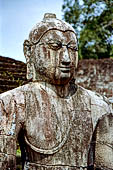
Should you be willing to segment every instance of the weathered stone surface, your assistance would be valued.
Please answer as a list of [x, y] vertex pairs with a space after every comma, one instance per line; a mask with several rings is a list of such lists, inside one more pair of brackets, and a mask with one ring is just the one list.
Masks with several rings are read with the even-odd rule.
[[97, 157], [95, 157], [97, 165], [97, 167], [105, 167], [107, 170], [107, 167], [113, 168], [113, 140], [112, 142], [113, 136], [113, 117], [111, 113], [110, 115], [104, 116], [103, 117], [99, 123], [97, 129], [96, 140], [97, 138], [96, 143], [96, 149], [95, 156]]
[[81, 60], [79, 61], [79, 65], [76, 74], [76, 83], [83, 87], [97, 92], [108, 97], [113, 97], [113, 59], [100, 59], [98, 60], [90, 59], [88, 60]]
[[0, 56], [0, 93], [2, 93], [9, 90], [13, 89], [21, 85], [26, 83], [27, 79], [26, 78], [26, 64], [20, 61], [15, 60], [7, 57]]
[[[77, 42], [76, 35], [71, 27], [67, 24], [61, 21], [56, 20], [55, 15], [51, 14], [46, 14], [46, 16], [40, 24], [36, 26], [36, 29], [41, 28], [41, 38], [34, 29], [31, 31], [29, 40], [26, 40], [24, 44], [24, 51], [27, 61], [27, 77], [32, 78], [32, 82], [7, 92], [0, 94], [0, 154], [1, 158], [0, 163], [0, 169], [5, 170], [10, 169], [15, 170], [16, 165], [16, 161], [15, 157], [16, 153], [16, 142], [18, 139], [22, 153], [23, 169], [36, 170], [78, 170], [95, 169], [97, 168], [110, 170], [113, 166], [113, 147], [112, 149], [113, 141], [113, 115], [110, 103], [106, 98], [89, 90], [84, 89], [80, 86], [75, 84], [75, 80], [76, 76], [75, 71], [78, 61]], [[107, 156], [103, 153], [103, 148], [105, 148]], [[45, 28], [49, 23], [50, 25], [49, 30]], [[37, 42], [33, 43], [35, 39]], [[43, 28], [44, 23], [44, 29]]]
[[[38, 166], [42, 168], [44, 166], [50, 165], [50, 167], [61, 165], [62, 168], [66, 166], [69, 169], [73, 168], [73, 166], [78, 167], [87, 167], [88, 155], [89, 149], [94, 132], [99, 119], [101, 119], [103, 115], [106, 115], [110, 113], [110, 108], [103, 98], [90, 91], [88, 91], [78, 86], [77, 90], [75, 94], [69, 98], [64, 99], [57, 96], [53, 90], [49, 88], [47, 84], [45, 85], [38, 83], [31, 83], [11, 91], [1, 94], [1, 104], [0, 108], [4, 108], [4, 111], [1, 111], [3, 119], [1, 119], [2, 123], [1, 132], [1, 141], [5, 138], [9, 145], [1, 142], [1, 151], [3, 153], [11, 154], [7, 152], [10, 152], [15, 155], [16, 153], [16, 149], [14, 149], [19, 131], [22, 129], [24, 130], [24, 136], [21, 136], [21, 138], [25, 138], [25, 146], [23, 146], [27, 153], [27, 159], [34, 163], [39, 164]], [[112, 143], [112, 133], [108, 134], [106, 140], [110, 138]], [[112, 149], [110, 151], [112, 154]], [[102, 129], [103, 132], [103, 126]]]

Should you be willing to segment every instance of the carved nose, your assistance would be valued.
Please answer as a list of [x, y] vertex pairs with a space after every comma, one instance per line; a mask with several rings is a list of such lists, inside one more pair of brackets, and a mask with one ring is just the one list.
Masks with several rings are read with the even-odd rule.
[[67, 61], [69, 62], [65, 61], [60, 62], [63, 64], [61, 65], [70, 65], [71, 62]]
[[69, 56], [67, 48], [66, 48], [63, 54], [62, 60], [61, 61], [62, 65], [67, 65], [65, 66], [70, 65], [71, 61]]

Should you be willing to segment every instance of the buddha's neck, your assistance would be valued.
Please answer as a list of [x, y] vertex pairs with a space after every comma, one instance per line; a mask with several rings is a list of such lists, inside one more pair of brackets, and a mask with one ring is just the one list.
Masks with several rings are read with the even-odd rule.
[[63, 98], [67, 98], [72, 95], [76, 92], [76, 88], [77, 88], [74, 83], [72, 84], [73, 83], [68, 83], [64, 85], [57, 85], [46, 83], [48, 82], [39, 81], [39, 83], [45, 88], [43, 89], [48, 89], [46, 88], [53, 90], [59, 97]]
[[65, 85], [54, 85], [54, 90], [58, 96], [62, 97], [63, 98], [70, 96], [69, 95], [69, 83]]

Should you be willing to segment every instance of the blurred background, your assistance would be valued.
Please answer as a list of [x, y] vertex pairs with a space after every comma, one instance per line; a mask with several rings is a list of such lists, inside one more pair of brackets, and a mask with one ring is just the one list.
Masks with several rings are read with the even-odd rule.
[[55, 13], [59, 19], [63, 19], [69, 23], [74, 27], [78, 37], [79, 47], [79, 59], [87, 59], [92, 58], [96, 59], [111, 58], [113, 57], [113, 0], [55, 0], [0, 0], [0, 56], [10, 57], [25, 62], [25, 58], [23, 54], [23, 43], [26, 38], [28, 38], [28, 35], [33, 26], [38, 22], [42, 20], [44, 13], [49, 12]]

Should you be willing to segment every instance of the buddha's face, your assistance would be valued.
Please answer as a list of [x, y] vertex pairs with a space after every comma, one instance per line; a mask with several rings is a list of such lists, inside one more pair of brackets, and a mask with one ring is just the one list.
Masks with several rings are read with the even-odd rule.
[[34, 64], [37, 77], [40, 75], [42, 77], [44, 77], [44, 80], [48, 81], [53, 84], [65, 84], [67, 83], [73, 78], [77, 60], [78, 62], [77, 49], [77, 41], [76, 36], [73, 32], [69, 31], [64, 32], [56, 30], [51, 30], [46, 33], [43, 36], [40, 40], [35, 46], [34, 53]]

